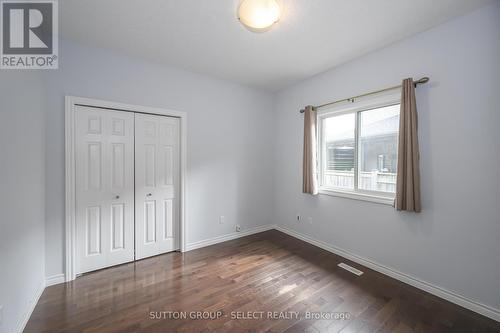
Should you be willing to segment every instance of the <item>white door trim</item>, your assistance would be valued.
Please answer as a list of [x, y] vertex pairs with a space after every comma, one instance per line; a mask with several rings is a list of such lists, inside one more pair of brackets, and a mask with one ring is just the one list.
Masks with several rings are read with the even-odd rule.
[[66, 214], [65, 223], [65, 281], [70, 281], [75, 279], [76, 275], [76, 248], [75, 207], [76, 200], [75, 189], [75, 150], [74, 143], [75, 130], [74, 126], [75, 118], [75, 106], [80, 105], [106, 109], [160, 115], [180, 118], [180, 197], [180, 246], [181, 252], [186, 252], [186, 230], [187, 226], [186, 209], [187, 147], [187, 113], [173, 110], [127, 104], [73, 96], [65, 96], [65, 210]]

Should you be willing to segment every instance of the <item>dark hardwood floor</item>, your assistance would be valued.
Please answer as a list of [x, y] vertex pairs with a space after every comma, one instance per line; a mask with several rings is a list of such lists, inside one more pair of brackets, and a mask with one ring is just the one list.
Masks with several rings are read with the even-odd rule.
[[[500, 324], [467, 310], [346, 260], [340, 257], [276, 231], [269, 231], [185, 253], [171, 253], [91, 273], [78, 278], [73, 282], [49, 287], [45, 290], [24, 332], [269, 332], [500, 332]], [[366, 272], [360, 278], [336, 266], [342, 261]], [[306, 319], [308, 312], [323, 318]], [[196, 319], [200, 316], [212, 316], [212, 319]]]

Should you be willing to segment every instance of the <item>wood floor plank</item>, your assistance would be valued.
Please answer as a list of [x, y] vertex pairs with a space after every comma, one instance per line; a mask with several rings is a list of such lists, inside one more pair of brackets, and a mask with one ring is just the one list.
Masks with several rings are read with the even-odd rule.
[[[83, 275], [72, 282], [49, 287], [45, 290], [28, 323], [25, 332], [74, 332], [97, 333], [138, 332], [361, 332], [500, 332], [500, 324], [443, 300], [277, 231], [272, 230], [185, 253], [171, 253]], [[345, 262], [364, 271], [364, 275], [358, 277], [338, 267], [339, 262]], [[209, 318], [197, 317], [208, 314], [216, 317]], [[174, 317], [183, 314], [187, 317]]]

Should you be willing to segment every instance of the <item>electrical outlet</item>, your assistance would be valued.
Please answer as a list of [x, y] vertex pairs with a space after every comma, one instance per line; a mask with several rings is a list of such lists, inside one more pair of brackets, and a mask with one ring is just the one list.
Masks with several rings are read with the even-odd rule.
[[219, 224], [224, 224], [225, 222], [225, 216], [220, 216], [219, 219]]
[[241, 226], [240, 225], [236, 225], [236, 229], [235, 227], [236, 231], [236, 232], [240, 232], [241, 230]]
[[313, 223], [313, 218], [312, 217], [308, 217], [308, 223], [311, 224]]

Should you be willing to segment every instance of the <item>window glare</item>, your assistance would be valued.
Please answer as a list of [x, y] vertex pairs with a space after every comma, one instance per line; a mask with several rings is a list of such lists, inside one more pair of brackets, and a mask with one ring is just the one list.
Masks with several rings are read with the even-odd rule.
[[348, 114], [331, 117], [325, 119], [324, 124], [325, 138], [323, 144], [324, 153], [323, 154], [324, 158], [323, 183], [327, 186], [345, 189], [354, 190], [355, 148], [355, 113]]
[[362, 116], [361, 120], [364, 125], [368, 125], [382, 120], [396, 116], [400, 117], [399, 116], [400, 108], [400, 104], [369, 110], [361, 112]]
[[326, 142], [333, 141], [342, 140], [353, 135], [355, 127], [355, 115], [351, 113], [352, 114], [348, 114], [326, 118], [325, 123]]

